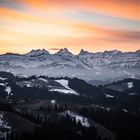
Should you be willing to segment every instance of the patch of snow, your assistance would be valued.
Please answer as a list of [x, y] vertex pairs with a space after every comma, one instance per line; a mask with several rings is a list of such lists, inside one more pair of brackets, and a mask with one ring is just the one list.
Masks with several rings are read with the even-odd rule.
[[4, 83], [0, 83], [0, 86], [5, 86], [5, 84]]
[[28, 87], [33, 87], [28, 83], [25, 85]]
[[8, 85], [5, 89], [5, 93], [6, 91], [8, 95], [10, 95], [12, 91], [11, 87], [9, 86]]
[[129, 93], [128, 95], [132, 96], [137, 95], [137, 93]]
[[0, 128], [5, 128], [9, 129], [12, 128], [8, 125], [8, 121], [7, 123], [6, 120], [4, 118], [4, 114], [2, 113], [0, 113]]
[[100, 106], [101, 109], [105, 109], [105, 107], [104, 106]]
[[47, 87], [50, 88], [55, 87], [50, 85]]
[[108, 111], [112, 110], [108, 107], [105, 109]]
[[31, 83], [33, 82], [25, 81], [24, 80], [24, 85], [25, 83], [26, 87], [32, 87]]
[[129, 112], [125, 109], [121, 109], [125, 112], [127, 113]]
[[97, 70], [96, 75], [100, 75], [100, 72], [98, 71]]
[[128, 84], [127, 82], [128, 88], [132, 88], [133, 86], [133, 82], [128, 82]]
[[8, 79], [6, 78], [0, 77], [0, 80], [4, 81], [4, 80]]
[[86, 127], [90, 127], [90, 125], [87, 118], [80, 115], [75, 114], [75, 113], [70, 111], [66, 111], [62, 114], [64, 115], [68, 115], [67, 114], [72, 117], [75, 117], [76, 121], [76, 123], [80, 122], [82, 125], [82, 126]]
[[59, 79], [61, 80], [54, 80], [57, 82], [62, 85], [62, 86], [66, 88], [67, 89], [50, 89], [53, 90], [64, 93], [69, 94], [67, 93], [72, 94], [79, 95], [77, 92], [69, 87], [68, 84], [69, 81], [64, 79]]
[[114, 96], [107, 94], [106, 93], [106, 98], [114, 98]]
[[5, 83], [0, 83], [0, 86], [4, 86], [5, 88], [5, 92], [9, 95], [7, 96], [8, 98], [10, 94], [11, 95], [13, 95], [12, 90], [10, 86], [6, 86], [7, 83], [3, 84]]
[[51, 89], [48, 91], [52, 92], [56, 92], [54, 91], [61, 93], [68, 94], [72, 94], [79, 95], [79, 94], [72, 90], [62, 89]]
[[[0, 113], [0, 139], [2, 139], [6, 140], [7, 138], [7, 134], [10, 134], [11, 132], [11, 128], [5, 118], [4, 119], [4, 114], [2, 113]], [[4, 131], [3, 132], [3, 130], [4, 130]]]
[[55, 104], [56, 102], [56, 100], [51, 100], [51, 102], [50, 100], [51, 104]]
[[135, 79], [137, 77], [134, 75], [132, 75], [129, 77]]
[[48, 80], [43, 78], [40, 78], [38, 79], [45, 82], [48, 83]]
[[58, 80], [54, 80], [59, 83], [67, 89], [70, 89], [68, 85], [68, 80], [62, 79]]

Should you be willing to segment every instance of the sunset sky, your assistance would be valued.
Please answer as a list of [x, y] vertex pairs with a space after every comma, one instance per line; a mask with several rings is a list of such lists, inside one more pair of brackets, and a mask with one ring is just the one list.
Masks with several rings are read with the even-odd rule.
[[44, 48], [53, 53], [62, 48], [67, 48], [71, 51], [76, 54], [82, 49], [94, 52], [108, 50], [112, 50], [116, 49], [124, 51], [134, 51], [140, 49], [140, 0], [0, 0], [0, 54], [8, 52], [21, 53], [25, 53], [33, 49], [40, 49]]

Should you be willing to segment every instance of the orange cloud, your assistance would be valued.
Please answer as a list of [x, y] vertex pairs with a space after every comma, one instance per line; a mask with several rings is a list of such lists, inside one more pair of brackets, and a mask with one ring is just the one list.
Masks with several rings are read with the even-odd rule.
[[[81, 48], [92, 51], [99, 51], [106, 50], [117, 49], [125, 51], [135, 50], [139, 49], [140, 39], [140, 32], [118, 30], [105, 28], [93, 24], [89, 24], [85, 22], [76, 20], [72, 20], [63, 18], [63, 17], [59, 18], [56, 16], [49, 17], [46, 13], [46, 17], [32, 15], [22, 11], [18, 11], [0, 7], [0, 39], [0, 53], [7, 52], [17, 52], [24, 53], [32, 49], [43, 48], [49, 49], [50, 48], [56, 48], [58, 49], [67, 47], [75, 53], [79, 52]], [[128, 0], [128, 2], [126, 3], [119, 0], [118, 1], [112, 0], [101, 1], [97, 1], [73, 0], [69, 1], [69, 3], [65, 2], [66, 3], [60, 3], [61, 0], [23, 0], [25, 1], [19, 0], [22, 2], [29, 8], [34, 9], [41, 9], [46, 12], [52, 12], [56, 13], [60, 10], [63, 10], [68, 8], [72, 10], [81, 8], [82, 9], [92, 11], [98, 11], [109, 14], [113, 16], [118, 16], [126, 18], [140, 19], [138, 12], [139, 2], [137, 5]], [[51, 49], [52, 52], [57, 50], [55, 49]], [[138, 10], [137, 12], [134, 10]], [[126, 6], [123, 5], [126, 4]]]
[[48, 11], [46, 10], [53, 10], [51, 11], [56, 10], [54, 11], [66, 9], [71, 9], [72, 12], [74, 9], [89, 10], [87, 11], [98, 12], [104, 14], [106, 14], [112, 16], [120, 17], [124, 18], [128, 18], [138, 20], [140, 20], [140, 2], [137, 0], [72, 0], [68, 1], [60, 0], [20, 0], [18, 1], [22, 2], [31, 8], [35, 8], [44, 10]]
[[89, 1], [82, 0], [78, 0], [77, 3], [87, 10], [95, 11], [105, 14], [109, 14], [109, 15], [118, 17], [127, 18], [133, 19], [140, 20], [140, 2], [139, 2], [136, 0], [99, 0], [101, 1], [93, 0], [87, 0]]
[[[61, 23], [60, 21], [56, 22], [57, 21], [53, 22], [48, 20], [47, 21], [43, 23], [39, 23], [39, 21], [35, 24], [32, 20], [24, 24], [21, 22], [14, 23], [14, 26], [10, 26], [10, 28], [6, 29], [1, 29], [0, 40], [0, 47], [1, 45], [0, 51], [3, 52], [3, 51], [8, 52], [12, 51], [17, 52], [24, 53], [32, 49], [43, 48], [49, 49], [50, 48], [62, 48], [66, 47], [73, 51], [75, 53], [79, 52], [80, 49], [83, 48], [87, 50], [94, 51], [109, 50], [113, 49], [128, 50], [135, 50], [139, 48], [140, 38], [140, 33], [138, 32], [119, 31], [101, 28], [89, 24], [85, 24], [78, 22], [72, 22], [66, 21]], [[12, 30], [13, 29], [15, 25], [16, 29]], [[57, 50], [51, 50], [53, 52]], [[55, 29], [52, 31], [53, 27]], [[62, 32], [63, 30], [64, 28], [64, 32]]]

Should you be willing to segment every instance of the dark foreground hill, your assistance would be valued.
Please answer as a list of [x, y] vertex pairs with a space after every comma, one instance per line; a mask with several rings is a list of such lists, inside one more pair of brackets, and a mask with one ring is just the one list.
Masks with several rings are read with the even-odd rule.
[[0, 139], [7, 137], [6, 139], [10, 140], [41, 139], [51, 139], [49, 140], [56, 139], [78, 139], [82, 140], [87, 139], [93, 139], [98, 140], [102, 139], [113, 140], [117, 139], [118, 140], [122, 139], [133, 140], [140, 138], [139, 132], [140, 128], [140, 80], [136, 79], [126, 79], [119, 81], [114, 82], [106, 85], [102, 85], [94, 86], [89, 84], [82, 80], [75, 78], [71, 79], [66, 77], [64, 78], [50, 78], [43, 76], [34, 76], [25, 78], [23, 77], [16, 77], [10, 73], [0, 72], [0, 135]]

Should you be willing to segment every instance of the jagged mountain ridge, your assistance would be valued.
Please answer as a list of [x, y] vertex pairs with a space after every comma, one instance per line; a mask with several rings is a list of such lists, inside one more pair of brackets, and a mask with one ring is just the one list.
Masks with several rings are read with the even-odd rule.
[[27, 56], [35, 57], [33, 56], [37, 57], [36, 56], [44, 55], [48, 55], [50, 53], [46, 50], [44, 49], [40, 50], [42, 49], [38, 49], [36, 50], [32, 50], [28, 53], [24, 55]]
[[83, 79], [91, 79], [89, 80], [96, 79], [110, 79], [116, 77], [121, 77], [125, 78], [130, 77], [134, 77], [138, 74], [137, 78], [140, 75], [138, 71], [140, 70], [140, 49], [135, 52], [123, 52], [116, 50], [100, 52], [94, 53], [82, 50], [81, 50], [79, 54], [77, 55], [72, 54], [67, 48], [65, 48], [58, 51], [58, 52], [54, 54], [50, 54], [48, 50], [43, 49], [33, 50], [30, 52], [26, 54], [21, 55], [19, 54], [8, 53], [6, 54], [0, 55], [0, 70], [2, 71], [6, 71], [11, 72], [15, 74], [22, 75], [39, 75], [58, 76], [79, 77]]
[[140, 65], [140, 50], [138, 50], [135, 52], [122, 52], [117, 50], [107, 51], [95, 53], [88, 52], [83, 50], [81, 50], [78, 56], [79, 58], [80, 59], [86, 63], [91, 67], [106, 66], [110, 65], [112, 67], [116, 67], [118, 66], [123, 67], [127, 66], [129, 67], [134, 66], [139, 67]]

